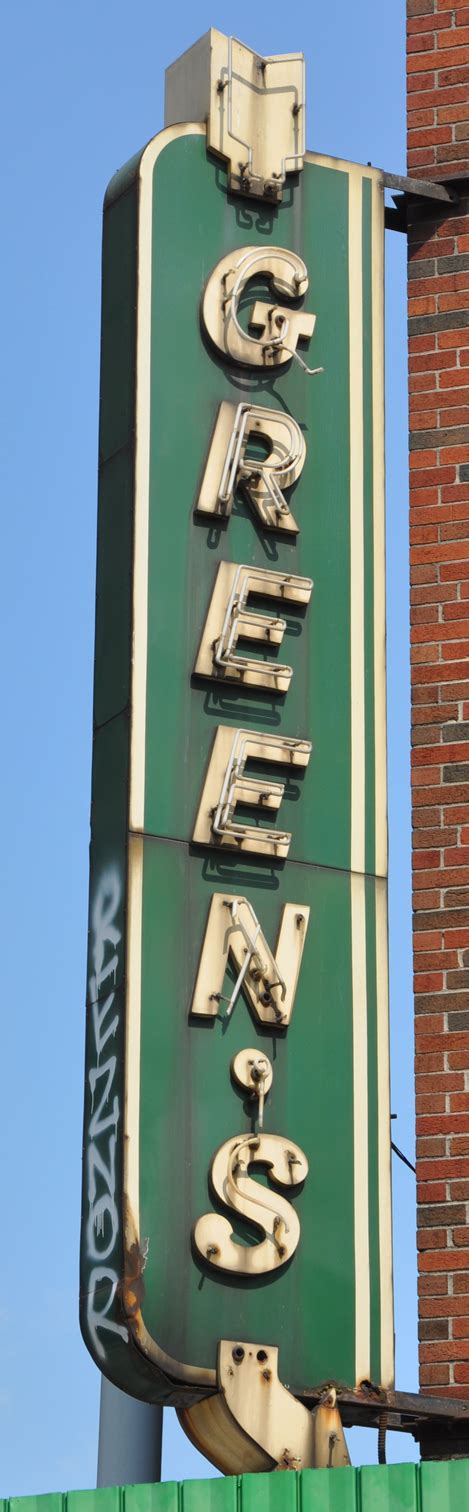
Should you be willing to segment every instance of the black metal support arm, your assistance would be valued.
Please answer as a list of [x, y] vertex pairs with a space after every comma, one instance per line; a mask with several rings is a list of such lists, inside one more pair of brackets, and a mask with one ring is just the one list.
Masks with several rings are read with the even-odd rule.
[[382, 172], [382, 187], [399, 191], [393, 197], [395, 208], [385, 206], [385, 228], [407, 233], [407, 213], [410, 204], [418, 202], [429, 202], [429, 212], [432, 203], [438, 202], [442, 211], [445, 204], [449, 206], [457, 204], [461, 193], [468, 181], [455, 178], [438, 182], [415, 179], [390, 173]]
[[385, 1390], [369, 1382], [363, 1382], [355, 1390], [330, 1382], [312, 1389], [301, 1399], [308, 1408], [317, 1407], [333, 1384], [343, 1427], [357, 1425], [411, 1433], [421, 1446], [422, 1458], [448, 1459], [461, 1456], [469, 1458], [469, 1403], [455, 1398], [443, 1398]]

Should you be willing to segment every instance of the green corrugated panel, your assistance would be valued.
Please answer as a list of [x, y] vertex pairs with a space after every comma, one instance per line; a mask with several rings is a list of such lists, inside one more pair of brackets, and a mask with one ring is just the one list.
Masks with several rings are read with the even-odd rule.
[[299, 1496], [299, 1512], [359, 1512], [357, 1473], [344, 1468], [332, 1471], [326, 1470], [306, 1470], [297, 1475]]
[[[92, 1496], [99, 1497], [96, 1512], [118, 1512], [122, 1512], [122, 1505], [124, 1497], [124, 1489], [118, 1488], [102, 1488], [98, 1492], [82, 1491], [68, 1492], [63, 1512], [95, 1512], [89, 1501]], [[45, 1508], [39, 1508], [37, 1512], [46, 1512]], [[55, 1509], [47, 1508], [47, 1512], [55, 1512]], [[18, 1511], [22, 1512], [22, 1504]], [[155, 1488], [147, 1488], [151, 1490]]]
[[239, 1477], [241, 1512], [297, 1512], [297, 1495], [299, 1491], [299, 1477], [293, 1472], [273, 1474], [248, 1474]]
[[[182, 1482], [179, 1487], [177, 1482], [168, 1481], [154, 1485], [143, 1485], [129, 1486], [124, 1489], [124, 1505], [123, 1512], [178, 1512], [179, 1500], [179, 1489], [182, 1493]], [[95, 1511], [101, 1512], [101, 1507]]]
[[[10, 1510], [10, 1512], [65, 1512], [65, 1496], [61, 1493], [51, 1493], [47, 1495], [18, 1497], [13, 1497], [5, 1501], [5, 1508]], [[91, 1512], [90, 1506], [87, 1512]], [[102, 1512], [106, 1512], [103, 1506]]]
[[[383, 1475], [384, 1467], [378, 1466], [366, 1467], [355, 1473], [360, 1479], [361, 1500], [359, 1502], [360, 1512], [419, 1512], [418, 1481], [418, 1467], [412, 1464], [387, 1466]], [[426, 1512], [425, 1503], [421, 1512]]]
[[107, 1489], [0, 1500], [0, 1512], [469, 1512], [469, 1459], [450, 1462], [367, 1467], [360, 1469], [325, 1470], [242, 1476]]
[[469, 1505], [469, 1459], [443, 1463], [424, 1463], [420, 1468], [422, 1495], [422, 1512], [465, 1512]]
[[181, 1512], [237, 1512], [237, 1494], [238, 1482], [236, 1476], [204, 1481], [197, 1479], [185, 1481], [180, 1488], [182, 1492]]

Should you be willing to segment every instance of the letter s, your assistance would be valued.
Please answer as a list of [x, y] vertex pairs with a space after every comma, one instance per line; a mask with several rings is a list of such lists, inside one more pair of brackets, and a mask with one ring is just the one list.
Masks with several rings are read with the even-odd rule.
[[263, 1233], [264, 1238], [255, 1245], [245, 1246], [236, 1242], [228, 1219], [214, 1213], [206, 1214], [197, 1220], [193, 1233], [194, 1245], [199, 1255], [213, 1267], [246, 1277], [280, 1269], [296, 1251], [300, 1236], [300, 1223], [294, 1208], [286, 1198], [272, 1193], [248, 1176], [251, 1164], [267, 1166], [269, 1177], [275, 1184], [290, 1189], [304, 1181], [308, 1173], [308, 1162], [300, 1148], [277, 1134], [237, 1135], [224, 1143], [214, 1156], [211, 1168], [211, 1181], [216, 1198], [225, 1206], [251, 1222]]

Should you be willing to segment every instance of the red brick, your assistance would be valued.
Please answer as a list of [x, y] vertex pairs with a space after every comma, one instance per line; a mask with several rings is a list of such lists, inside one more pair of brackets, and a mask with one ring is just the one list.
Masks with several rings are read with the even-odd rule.
[[[426, 345], [410, 349], [415, 353], [409, 359], [408, 369], [410, 374], [414, 375], [425, 374], [440, 374], [446, 371], [457, 372], [459, 384], [462, 380], [461, 370], [457, 365], [458, 348], [453, 348], [446, 351], [436, 351], [436, 336], [431, 347], [429, 346], [430, 336], [423, 338]], [[420, 341], [421, 337], [416, 337], [414, 341]]]
[[[422, 54], [414, 53], [407, 57], [407, 69], [408, 75], [412, 76], [418, 74], [422, 75], [415, 83], [415, 87], [420, 89], [424, 86], [422, 81], [423, 77], [428, 81], [428, 87], [433, 87], [435, 80], [435, 72], [430, 70], [428, 53], [424, 52]], [[444, 61], [448, 64], [452, 61], [452, 54], [448, 52]], [[410, 92], [412, 86], [410, 77], [408, 80], [408, 88]], [[434, 54], [434, 59], [436, 59], [436, 50]]]
[[466, 1383], [469, 1382], [469, 1364], [460, 1363], [456, 1363], [454, 1367], [454, 1379], [456, 1383], [462, 1382]]
[[416, 1075], [416, 1090], [418, 1094], [423, 1093], [431, 1094], [440, 1092], [444, 1093], [455, 1092], [464, 1088], [464, 1078], [462, 1074], [458, 1074], [456, 1071], [450, 1072], [443, 1071], [439, 1073], [420, 1073]]
[[[409, 317], [420, 315], [434, 314], [437, 307], [436, 298], [434, 295], [426, 296], [419, 295], [410, 297], [408, 301], [408, 311]], [[427, 428], [423, 426], [420, 428], [424, 429]]]
[[[436, 398], [437, 392], [436, 388], [437, 370], [426, 370], [424, 371], [419, 371], [409, 374], [409, 385], [410, 401], [411, 405], [416, 404], [419, 400], [419, 396], [424, 392], [429, 398], [430, 394], [433, 402]], [[460, 369], [451, 370], [456, 387], [461, 387], [461, 378]]]
[[469, 929], [458, 929], [449, 927], [445, 932], [444, 936], [445, 940], [445, 944], [452, 945], [457, 948], [467, 947], [469, 944]]
[[423, 467], [428, 469], [430, 467], [435, 468], [438, 464], [438, 457], [436, 449], [428, 447], [421, 448], [423, 449], [413, 451], [410, 456], [410, 470], [412, 472]]
[[425, 1137], [421, 1136], [418, 1141], [418, 1159], [422, 1159], [427, 1158], [435, 1160], [439, 1158], [442, 1159], [446, 1153], [446, 1140], [442, 1137]]
[[444, 503], [452, 503], [456, 504], [460, 500], [465, 503], [469, 496], [469, 491], [466, 484], [455, 484], [442, 487], [441, 491], [441, 498]]
[[[434, 563], [439, 562], [443, 564], [450, 563], [454, 564], [461, 560], [469, 560], [469, 540], [464, 542], [444, 543], [436, 545], [416, 546], [411, 548], [410, 555], [411, 562], [418, 564], [428, 561]], [[450, 469], [441, 469], [441, 473], [450, 471]]]
[[469, 1160], [452, 1158], [438, 1158], [434, 1159], [417, 1160], [417, 1171], [420, 1180], [431, 1176], [446, 1180], [458, 1175], [463, 1178], [469, 1174]]
[[467, 1245], [469, 1238], [469, 1228], [467, 1225], [463, 1227], [457, 1227], [453, 1229], [453, 1243], [459, 1247], [463, 1247]]
[[[412, 626], [411, 638], [413, 643], [425, 643], [425, 637], [442, 641], [455, 639], [469, 635], [469, 619], [462, 619], [457, 624], [447, 621], [437, 625], [438, 634], [427, 625], [416, 625]], [[442, 526], [440, 530], [440, 538], [444, 530], [465, 530], [465, 521], [458, 525]]]
[[[441, 652], [443, 659], [448, 660], [454, 655], [465, 659], [469, 659], [469, 641], [463, 641], [459, 642], [452, 642], [448, 645], [441, 646]], [[429, 661], [433, 658], [428, 657], [424, 659]]]
[[464, 290], [460, 289], [455, 293], [441, 294], [438, 299], [438, 309], [443, 312], [466, 309], [469, 305], [469, 296]]
[[421, 565], [415, 565], [411, 572], [411, 581], [415, 584], [424, 584], [437, 583], [437, 570], [435, 566], [426, 563]]
[[[464, 677], [467, 670], [467, 662], [463, 660], [444, 664], [432, 665], [415, 665], [411, 670], [411, 681], [413, 686], [431, 682], [441, 684], [447, 681], [452, 682], [455, 677]], [[440, 779], [438, 766], [427, 771], [415, 769], [413, 773], [412, 780], [416, 786], [421, 785], [434, 786]]]
[[430, 1274], [426, 1275], [420, 1274], [418, 1277], [418, 1292], [420, 1297], [445, 1297], [448, 1291], [448, 1281], [447, 1276], [439, 1274]]
[[415, 970], [419, 973], [441, 969], [447, 971], [455, 971], [458, 965], [458, 953], [455, 951], [443, 951], [435, 956], [431, 953], [414, 953], [414, 962]]
[[[455, 248], [455, 238], [447, 236], [445, 240], [437, 239], [429, 226], [423, 234], [421, 239], [412, 237], [409, 255], [409, 261], [418, 263], [421, 258], [440, 257], [454, 254]], [[418, 352], [427, 352], [435, 350], [437, 342], [435, 333], [426, 332], [413, 335], [409, 338], [409, 351], [413, 353]]]
[[415, 1054], [415, 1071], [416, 1075], [433, 1074], [443, 1074], [445, 1070], [444, 1056], [440, 1053], [434, 1053], [429, 1050], [426, 1054]]
[[[457, 85], [464, 85], [467, 81], [467, 57], [463, 55], [466, 54], [467, 48], [462, 48], [459, 51], [456, 46], [453, 51], [446, 50], [440, 58], [440, 62], [445, 59], [446, 68], [440, 68], [437, 72], [437, 84], [439, 88], [446, 89], [446, 86]], [[459, 66], [464, 64], [464, 68]], [[427, 79], [427, 73], [424, 78]]]
[[[414, 852], [412, 859], [412, 866], [414, 871], [440, 868], [441, 862], [440, 853], [437, 849], [432, 851]], [[434, 886], [434, 876], [432, 875], [429, 886]], [[421, 880], [420, 885], [424, 885]]]
[[[410, 130], [431, 125], [435, 123], [435, 109], [433, 107], [424, 109], [414, 109], [408, 112], [407, 118]], [[446, 108], [451, 109], [451, 107]]]
[[452, 134], [451, 127], [445, 125], [437, 126], [433, 125], [428, 130], [421, 127], [412, 128], [408, 130], [407, 139], [410, 147], [423, 147], [436, 145], [438, 143], [446, 143], [452, 141]]
[[439, 907], [440, 899], [440, 895], [439, 891], [433, 890], [426, 890], [422, 891], [417, 891], [413, 893], [413, 909], [433, 909]]
[[438, 759], [438, 764], [448, 764], [452, 762], [462, 763], [469, 760], [469, 741], [462, 741], [458, 743], [448, 742], [421, 750], [412, 753], [412, 762], [415, 767], [430, 765]]
[[467, 601], [453, 601], [446, 605], [445, 604], [444, 615], [445, 621], [454, 620], [462, 620], [467, 614], [468, 608]]
[[418, 1259], [419, 1268], [424, 1272], [437, 1271], [451, 1272], [460, 1269], [467, 1269], [469, 1265], [469, 1249], [438, 1249], [419, 1252]]
[[[469, 1327], [469, 1319], [465, 1315], [468, 1310], [467, 1298], [463, 1296], [459, 1297], [451, 1296], [429, 1297], [421, 1295], [419, 1305], [419, 1314], [423, 1318], [447, 1317], [458, 1321], [458, 1327]], [[453, 1322], [453, 1333], [456, 1337], [456, 1323]], [[460, 1337], [467, 1337], [463, 1333]]]
[[[434, 1395], [438, 1397], [445, 1397], [451, 1399], [457, 1398], [459, 1400], [469, 1400], [469, 1387], [462, 1384], [457, 1384], [457, 1390], [454, 1384], [449, 1385], [444, 1384], [439, 1386], [428, 1386], [427, 1390], [429, 1395]], [[421, 1367], [427, 1369], [432, 1367]]]
[[448, 23], [448, 17], [443, 13], [434, 13], [433, 4], [422, 7], [422, 14], [419, 9], [418, 13], [411, 12], [408, 4], [407, 9], [407, 16], [406, 31], [408, 37], [416, 36], [420, 33], [430, 32], [437, 29], [442, 30], [447, 29]]
[[466, 1274], [454, 1275], [453, 1280], [453, 1293], [456, 1295], [465, 1295], [469, 1294], [469, 1269]]
[[449, 1381], [449, 1365], [441, 1364], [422, 1364], [419, 1373], [421, 1386], [428, 1386], [435, 1385], [439, 1387], [438, 1394], [440, 1394], [440, 1387]]
[[[441, 124], [468, 120], [469, 116], [469, 103], [467, 99], [461, 103], [456, 102], [438, 107], [438, 120]], [[416, 110], [412, 113], [417, 117], [420, 113], [423, 115], [430, 115], [430, 110], [420, 112]], [[420, 123], [416, 119], [415, 126]], [[431, 123], [424, 121], [422, 125]]]
[[436, 76], [434, 71], [429, 71], [426, 73], [421, 73], [417, 70], [412, 70], [407, 79], [407, 88], [409, 95], [419, 91], [419, 98], [425, 90], [434, 90], [436, 82]]
[[[445, 368], [438, 372], [439, 387], [438, 392], [445, 391], [444, 398], [444, 403], [448, 402], [446, 391], [454, 389], [459, 390], [463, 393], [467, 393], [467, 387], [469, 384], [469, 375], [466, 376], [465, 371], [459, 367], [446, 365]], [[427, 381], [433, 374], [416, 373], [413, 381], [415, 381], [420, 377], [423, 381]], [[445, 358], [450, 354], [445, 353]]]
[[[469, 27], [465, 27], [459, 26], [440, 31], [436, 39], [438, 49], [454, 51], [457, 54], [458, 49], [463, 49], [464, 60], [469, 62]], [[457, 55], [454, 61], [458, 62]]]
[[451, 348], [465, 348], [469, 347], [469, 328], [465, 327], [459, 330], [450, 329], [446, 332], [441, 330], [437, 333], [437, 346], [441, 351], [445, 351]]
[[446, 1195], [446, 1182], [419, 1182], [417, 1188], [417, 1198], [419, 1203], [444, 1202]]
[[[469, 1047], [465, 1041], [459, 1049], [453, 1050], [450, 1048], [447, 1053], [449, 1069], [460, 1069], [465, 1070], [469, 1068]], [[459, 1043], [464, 1040], [463, 1034], [459, 1035], [451, 1034], [451, 1045], [454, 1037]], [[469, 1165], [468, 1167], [468, 1176], [469, 1174]]]
[[[453, 1317], [452, 1331], [453, 1337], [456, 1340], [468, 1339], [469, 1335], [469, 1316]], [[467, 1309], [468, 1305], [467, 1300], [464, 1304]]]
[[415, 972], [413, 979], [414, 993], [442, 992], [444, 984], [442, 973], [425, 973]]
[[438, 1249], [445, 1249], [447, 1245], [447, 1237], [448, 1225], [424, 1229], [419, 1229], [417, 1233], [417, 1244], [418, 1250], [423, 1251]]
[[[416, 1122], [417, 1133], [423, 1136], [439, 1135], [439, 1134], [458, 1139], [469, 1134], [469, 1113], [458, 1114], [452, 1113], [446, 1113], [441, 1111], [434, 1114], [422, 1114], [417, 1117]], [[456, 1130], [461, 1131], [456, 1135]], [[469, 1139], [467, 1147], [469, 1151]]]
[[447, 1361], [450, 1355], [451, 1360], [469, 1360], [469, 1341], [462, 1339], [451, 1341], [450, 1351], [448, 1351], [448, 1341], [433, 1341], [421, 1344], [419, 1350], [420, 1359], [425, 1362]]
[[458, 581], [465, 577], [469, 578], [469, 561], [460, 560], [458, 563], [443, 563], [440, 569], [440, 577], [443, 582], [448, 581]]
[[442, 936], [440, 931], [435, 930], [433, 931], [416, 931], [414, 934], [414, 949], [419, 950], [436, 950], [440, 948], [442, 940]]

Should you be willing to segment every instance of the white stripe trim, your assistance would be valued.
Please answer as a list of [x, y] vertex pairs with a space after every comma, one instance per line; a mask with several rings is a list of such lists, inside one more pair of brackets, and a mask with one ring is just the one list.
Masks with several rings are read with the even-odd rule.
[[351, 870], [357, 872], [365, 871], [365, 676], [364, 653], [364, 533], [363, 500], [364, 471], [363, 456], [363, 387], [362, 212], [362, 176], [352, 172], [349, 179], [349, 311], [350, 429], [350, 610], [351, 632]]
[[[182, 135], [205, 135], [205, 126], [185, 124], [166, 129], [152, 140], [142, 155], [140, 170], [137, 294], [136, 452], [135, 468], [133, 602], [132, 691], [129, 828], [136, 833], [144, 832], [148, 601], [151, 377], [151, 315], [153, 224], [153, 174], [157, 159], [171, 141]], [[132, 843], [129, 849], [129, 906], [127, 939], [128, 965], [127, 1057], [126, 1061], [125, 1186], [137, 1231], [139, 1227], [139, 1132], [141, 980], [143, 848]]]
[[128, 966], [127, 989], [125, 1109], [124, 1125], [126, 1134], [124, 1155], [125, 1173], [125, 1187], [135, 1231], [139, 1233], [139, 1186], [140, 1064], [141, 1008], [142, 936], [143, 891], [143, 837], [130, 835], [128, 858]]
[[158, 156], [175, 137], [205, 135], [205, 124], [182, 124], [163, 131], [149, 144], [142, 156], [140, 167], [138, 258], [136, 410], [135, 509], [134, 532], [133, 605], [132, 690], [129, 822], [132, 831], [144, 830], [146, 731], [146, 698], [148, 619], [149, 500], [150, 482], [151, 351], [152, 238], [153, 202], [153, 172]]
[[364, 628], [364, 498], [363, 407], [362, 172], [351, 170], [349, 178], [349, 344], [350, 396], [350, 607], [351, 653], [351, 936], [352, 962], [354, 1151], [354, 1209], [356, 1381], [370, 1377], [370, 1285], [368, 1144], [368, 1045], [366, 955], [365, 835], [365, 661]]
[[381, 1349], [381, 1384], [389, 1389], [394, 1383], [394, 1331], [391, 1174], [389, 1015], [388, 988], [387, 850], [386, 657], [385, 594], [384, 349], [384, 221], [382, 192], [375, 178], [372, 188], [372, 357], [374, 578], [374, 699], [375, 721], [375, 869], [378, 880], [376, 884], [376, 1008], [377, 1042], [379, 1237]]
[[353, 1023], [353, 1097], [354, 1119], [354, 1212], [356, 1383], [370, 1378], [370, 1288], [368, 1154], [368, 1035], [367, 1012], [366, 949], [366, 885], [364, 875], [352, 874], [351, 879], [352, 979]]
[[388, 976], [387, 901], [387, 886], [385, 880], [376, 880], [376, 991], [377, 1037], [378, 1148], [380, 1289], [381, 1347], [381, 1363], [380, 1384], [387, 1388], [393, 1387], [394, 1379], [394, 1329], [393, 1284], [391, 1179], [390, 1099]]
[[387, 876], [387, 771], [386, 748], [386, 639], [385, 616], [385, 503], [384, 438], [384, 220], [382, 192], [376, 180], [372, 184], [372, 236], [371, 253], [372, 285], [372, 395], [373, 417], [373, 512], [374, 594], [374, 700], [375, 722], [375, 870], [378, 876]]

